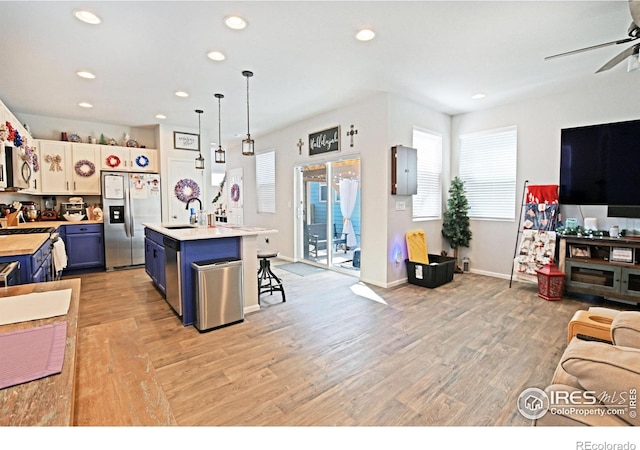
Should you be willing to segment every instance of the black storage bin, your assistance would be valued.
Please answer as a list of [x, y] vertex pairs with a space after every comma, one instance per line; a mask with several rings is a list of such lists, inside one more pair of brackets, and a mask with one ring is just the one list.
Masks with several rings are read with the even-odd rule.
[[406, 258], [405, 262], [407, 267], [408, 279], [409, 283], [430, 288], [434, 288], [449, 282], [453, 280], [456, 262], [456, 258], [430, 254], [428, 256], [430, 264], [424, 264], [410, 261]]

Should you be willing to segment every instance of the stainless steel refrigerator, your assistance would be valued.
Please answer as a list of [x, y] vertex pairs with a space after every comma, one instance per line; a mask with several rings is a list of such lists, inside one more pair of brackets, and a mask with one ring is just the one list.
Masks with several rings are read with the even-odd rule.
[[161, 214], [160, 175], [154, 173], [102, 172], [101, 178], [102, 186], [102, 201], [104, 216], [105, 262], [107, 270], [143, 265], [145, 261], [144, 223], [161, 223]]

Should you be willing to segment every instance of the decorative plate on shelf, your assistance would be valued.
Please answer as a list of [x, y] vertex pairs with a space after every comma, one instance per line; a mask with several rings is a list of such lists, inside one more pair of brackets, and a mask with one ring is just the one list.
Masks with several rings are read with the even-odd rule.
[[81, 137], [79, 135], [75, 134], [70, 134], [68, 140], [73, 143], [81, 143], [82, 141]]
[[131, 139], [126, 142], [126, 147], [137, 148], [139, 147], [139, 145], [137, 141], [133, 139]]

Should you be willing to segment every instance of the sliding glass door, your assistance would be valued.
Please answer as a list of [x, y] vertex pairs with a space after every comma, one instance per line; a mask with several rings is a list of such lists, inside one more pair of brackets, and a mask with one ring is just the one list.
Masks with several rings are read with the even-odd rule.
[[360, 208], [360, 159], [356, 158], [301, 166], [296, 169], [297, 183], [297, 236], [298, 258], [308, 263], [359, 275], [360, 263], [360, 237], [361, 231]]

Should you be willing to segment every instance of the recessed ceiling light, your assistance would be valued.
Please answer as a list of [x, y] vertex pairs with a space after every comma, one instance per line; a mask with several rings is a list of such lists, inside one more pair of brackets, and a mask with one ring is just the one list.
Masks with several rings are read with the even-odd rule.
[[95, 75], [93, 73], [86, 71], [78, 71], [77, 74], [79, 76], [86, 79], [95, 79]]
[[86, 23], [91, 24], [100, 24], [101, 20], [98, 16], [93, 13], [89, 11], [83, 10], [75, 10], [73, 13], [76, 18]]
[[218, 51], [213, 51], [207, 54], [207, 56], [211, 59], [215, 61], [221, 61], [225, 59], [226, 57], [224, 54]]
[[92, 108], [93, 106], [93, 105], [87, 102], [82, 102], [78, 103], [79, 106], [85, 108]]
[[361, 29], [356, 35], [356, 39], [360, 40], [361, 41], [367, 41], [372, 40], [375, 36], [375, 32], [369, 29]]
[[247, 21], [244, 19], [238, 16], [227, 16], [224, 20], [225, 24], [230, 28], [237, 30], [244, 29], [247, 25]]
[[472, 99], [477, 100], [484, 99], [486, 96], [486, 94], [482, 93], [478, 93], [471, 96]]
[[166, 119], [166, 116], [163, 114], [158, 114], [154, 116], [156, 117], [154, 118], [161, 119]]
[[183, 91], [176, 91], [175, 94], [176, 96], [181, 97], [188, 97], [189, 95], [189, 94]]

